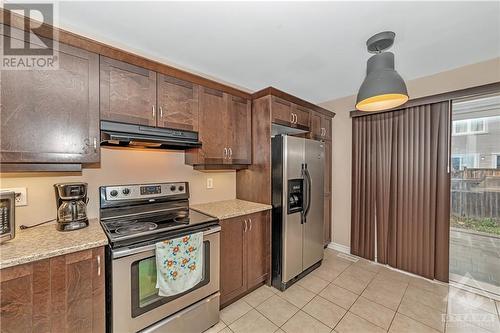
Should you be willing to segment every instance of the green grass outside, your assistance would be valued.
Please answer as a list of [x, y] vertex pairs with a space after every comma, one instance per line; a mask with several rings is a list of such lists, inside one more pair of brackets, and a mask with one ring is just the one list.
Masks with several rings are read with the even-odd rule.
[[451, 216], [451, 226], [453, 227], [470, 230], [493, 234], [500, 235], [500, 221], [492, 218], [486, 218], [478, 219], [472, 218]]

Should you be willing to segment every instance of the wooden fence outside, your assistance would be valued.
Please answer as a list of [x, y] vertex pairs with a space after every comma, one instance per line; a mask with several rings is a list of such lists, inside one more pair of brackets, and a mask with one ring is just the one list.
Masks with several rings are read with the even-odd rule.
[[500, 177], [500, 170], [496, 169], [466, 169], [453, 172], [452, 176], [451, 197], [451, 214], [456, 217], [477, 218], [492, 218], [500, 221], [500, 187], [498, 186]]

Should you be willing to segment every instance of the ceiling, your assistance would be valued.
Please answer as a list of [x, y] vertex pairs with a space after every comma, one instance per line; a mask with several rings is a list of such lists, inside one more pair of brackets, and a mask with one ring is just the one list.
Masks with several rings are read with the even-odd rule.
[[379, 31], [391, 30], [396, 32], [396, 41], [392, 50], [396, 55], [396, 68], [405, 80], [409, 80], [500, 56], [500, 2], [314, 2], [127, 2], [95, 2], [59, 2], [59, 25], [64, 28], [193, 71], [202, 73], [254, 91], [271, 85], [313, 102], [321, 102], [356, 93], [364, 77], [366, 62], [369, 56], [365, 47], [365, 40]]

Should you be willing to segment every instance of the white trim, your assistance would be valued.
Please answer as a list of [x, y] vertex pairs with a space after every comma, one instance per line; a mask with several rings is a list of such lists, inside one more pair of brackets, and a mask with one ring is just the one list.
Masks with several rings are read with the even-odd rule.
[[332, 242], [330, 243], [329, 243], [327, 247], [334, 250], [347, 254], [350, 254], [350, 247], [348, 246], [343, 245], [338, 243]]
[[492, 153], [492, 167], [493, 169], [497, 169], [497, 159], [500, 155], [500, 153]]

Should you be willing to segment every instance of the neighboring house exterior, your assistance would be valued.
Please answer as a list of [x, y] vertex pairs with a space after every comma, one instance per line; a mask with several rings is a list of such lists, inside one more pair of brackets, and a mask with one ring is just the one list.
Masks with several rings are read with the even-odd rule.
[[452, 149], [452, 168], [456, 171], [465, 168], [500, 168], [500, 115], [495, 117], [476, 118], [453, 121], [453, 127], [452, 138], [453, 142]]
[[452, 142], [451, 167], [453, 171], [463, 170], [465, 168], [482, 168], [487, 169], [491, 168], [500, 169], [500, 95], [479, 100], [455, 103], [453, 107]]

